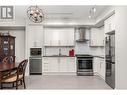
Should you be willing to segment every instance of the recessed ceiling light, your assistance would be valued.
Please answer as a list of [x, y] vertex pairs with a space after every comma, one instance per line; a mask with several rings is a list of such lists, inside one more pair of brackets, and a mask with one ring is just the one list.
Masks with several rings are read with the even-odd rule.
[[96, 12], [96, 8], [94, 6], [92, 9], [94, 13]]
[[91, 19], [91, 15], [87, 16], [90, 18], [88, 19]]

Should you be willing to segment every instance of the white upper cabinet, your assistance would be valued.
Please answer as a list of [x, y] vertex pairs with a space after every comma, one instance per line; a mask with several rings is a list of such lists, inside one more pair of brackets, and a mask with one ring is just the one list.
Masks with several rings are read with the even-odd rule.
[[43, 43], [43, 26], [38, 25], [40, 26], [30, 25], [29, 25], [27, 26], [27, 30], [28, 34], [27, 32], [28, 38], [28, 44], [29, 48], [34, 47], [42, 47]]
[[74, 29], [72, 28], [45, 28], [44, 31], [44, 45], [47, 46], [73, 46], [74, 44]]
[[105, 33], [107, 33], [115, 30], [115, 15], [112, 15], [112, 16], [105, 20], [104, 23]]
[[102, 27], [100, 28], [91, 28], [90, 41], [90, 46], [104, 46], [104, 28]]

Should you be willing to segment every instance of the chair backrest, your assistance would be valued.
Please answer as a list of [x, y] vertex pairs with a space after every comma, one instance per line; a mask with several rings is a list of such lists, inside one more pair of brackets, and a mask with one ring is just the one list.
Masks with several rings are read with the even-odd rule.
[[2, 62], [3, 64], [7, 64], [9, 59], [8, 57], [5, 57]]
[[21, 75], [25, 76], [25, 71], [28, 61], [26, 58], [24, 61], [23, 59], [22, 63], [21, 61], [17, 69], [17, 77], [18, 79], [19, 75]]

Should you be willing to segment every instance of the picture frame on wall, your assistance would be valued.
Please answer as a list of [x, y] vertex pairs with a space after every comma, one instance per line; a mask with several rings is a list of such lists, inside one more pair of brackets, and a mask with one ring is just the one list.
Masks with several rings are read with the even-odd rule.
[[1, 16], [0, 14], [0, 19], [13, 19], [14, 17], [14, 7], [12, 6], [0, 6], [0, 10]]

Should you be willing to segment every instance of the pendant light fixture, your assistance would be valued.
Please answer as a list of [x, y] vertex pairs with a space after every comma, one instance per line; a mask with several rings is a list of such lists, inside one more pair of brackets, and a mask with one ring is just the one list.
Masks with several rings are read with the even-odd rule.
[[36, 6], [30, 6], [27, 10], [27, 14], [30, 20], [36, 23], [41, 23], [44, 19], [44, 14], [42, 10], [38, 7]]
[[93, 7], [89, 10], [89, 14], [88, 18], [90, 19], [94, 16], [96, 12], [96, 8], [94, 7]]

